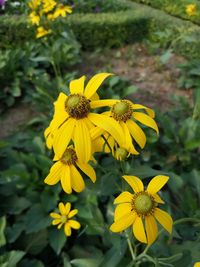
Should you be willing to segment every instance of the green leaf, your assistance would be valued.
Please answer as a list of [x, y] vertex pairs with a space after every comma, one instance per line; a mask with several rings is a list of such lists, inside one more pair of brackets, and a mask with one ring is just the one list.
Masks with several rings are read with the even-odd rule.
[[99, 265], [99, 259], [93, 259], [89, 258], [87, 259], [75, 259], [70, 261], [72, 262], [70, 262], [73, 266], [80, 267], [98, 267]]
[[4, 232], [6, 225], [6, 220], [5, 216], [3, 217], [1, 217], [0, 220], [0, 247], [5, 245], [6, 244], [6, 240], [5, 237]]
[[5, 264], [0, 266], [11, 267], [16, 267], [16, 266], [21, 259], [22, 259], [25, 254], [25, 252], [21, 251], [17, 250], [19, 251], [12, 250], [14, 251], [11, 251], [0, 257], [0, 263], [4, 263]]
[[49, 229], [49, 241], [50, 245], [56, 253], [58, 255], [59, 255], [66, 242], [67, 239], [64, 233], [63, 229], [59, 230], [58, 229], [54, 227], [55, 228], [51, 227], [53, 228]]
[[13, 214], [19, 214], [26, 209], [31, 205], [30, 201], [23, 197], [11, 196], [13, 197], [6, 198], [4, 203], [1, 204], [1, 209], [5, 211], [6, 213]]
[[44, 265], [41, 261], [37, 260], [33, 259], [35, 260], [23, 259], [20, 263], [18, 267], [44, 267]]
[[162, 65], [163, 63], [163, 65], [167, 63], [170, 59], [172, 56], [172, 50], [168, 50], [161, 56], [160, 57], [160, 61]]

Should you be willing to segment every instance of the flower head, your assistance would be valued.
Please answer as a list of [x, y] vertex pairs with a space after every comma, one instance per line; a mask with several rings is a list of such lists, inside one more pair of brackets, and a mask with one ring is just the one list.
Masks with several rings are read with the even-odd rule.
[[194, 265], [194, 267], [200, 267], [200, 262], [196, 262]]
[[187, 5], [185, 10], [188, 16], [192, 16], [196, 14], [197, 9], [196, 4], [191, 4]]
[[73, 217], [78, 213], [78, 211], [77, 209], [71, 210], [71, 203], [66, 203], [65, 205], [61, 202], [60, 201], [58, 208], [59, 206], [59, 210], [60, 214], [54, 212], [50, 213], [50, 215], [54, 220], [52, 221], [52, 225], [57, 225], [57, 228], [60, 229], [64, 224], [64, 231], [66, 236], [71, 236], [71, 228], [76, 229], [76, 230], [80, 228], [81, 225], [80, 224], [78, 221], [70, 219]]
[[[146, 190], [144, 190], [144, 186], [142, 182], [138, 177], [134, 176], [122, 176], [126, 181], [132, 188], [134, 192], [133, 194], [126, 191], [122, 193], [115, 199], [114, 204], [118, 205], [115, 210], [114, 218], [114, 222], [109, 229], [114, 232], [120, 232], [132, 225], [133, 233], [137, 239], [141, 242], [151, 244], [154, 242], [157, 237], [158, 233], [158, 229], [157, 225], [156, 220], [170, 233], [172, 232], [172, 226], [173, 222], [171, 216], [166, 212], [158, 208], [158, 204], [162, 204], [164, 203], [157, 193], [168, 181], [169, 177], [161, 175], [158, 175], [153, 178], [148, 185]], [[144, 229], [143, 221], [145, 221], [145, 227]]]
[[38, 15], [37, 14], [35, 11], [33, 13], [32, 11], [29, 15], [30, 22], [34, 25], [37, 25], [38, 27], [40, 20], [40, 16]]
[[37, 30], [36, 38], [40, 38], [47, 35], [51, 33], [51, 30], [50, 29], [48, 30], [41, 26], [42, 27], [38, 27]]
[[41, 1], [42, 0], [32, 0], [28, 2], [28, 5], [30, 9], [34, 10], [38, 9], [39, 5], [40, 7]]
[[81, 174], [79, 172], [77, 168], [77, 167], [91, 179], [93, 183], [96, 181], [96, 174], [93, 168], [87, 163], [83, 163], [78, 160], [75, 150], [71, 147], [68, 147], [65, 151], [62, 157], [51, 167], [50, 172], [43, 182], [47, 183], [49, 185], [54, 185], [58, 183], [60, 181], [63, 189], [67, 194], [71, 194], [72, 193], [72, 189], [77, 192], [80, 192], [84, 190], [85, 186], [85, 184]]
[[55, 103], [55, 111], [54, 116], [49, 126], [45, 131], [45, 136], [47, 145], [50, 149], [53, 146], [54, 151], [57, 158], [61, 158], [70, 141], [74, 143], [74, 144], [78, 159], [82, 162], [87, 162], [91, 159], [92, 153], [92, 143], [91, 130], [97, 127], [102, 129], [107, 132], [121, 145], [123, 141], [123, 133], [121, 127], [114, 119], [102, 114], [93, 113], [92, 110], [96, 108], [95, 101], [98, 97], [96, 91], [105, 79], [112, 74], [108, 73], [99, 73], [90, 79], [85, 88], [84, 89], [85, 75], [78, 79], [70, 82], [70, 95], [60, 94], [57, 101]]
[[48, 13], [48, 12], [52, 11], [57, 4], [56, 1], [52, 0], [42, 0], [43, 8], [44, 13]]
[[72, 13], [72, 8], [70, 6], [66, 6], [62, 4], [60, 4], [56, 9], [53, 16], [55, 17], [53, 18], [61, 17], [59, 16], [66, 17], [67, 13], [70, 13], [68, 14]]

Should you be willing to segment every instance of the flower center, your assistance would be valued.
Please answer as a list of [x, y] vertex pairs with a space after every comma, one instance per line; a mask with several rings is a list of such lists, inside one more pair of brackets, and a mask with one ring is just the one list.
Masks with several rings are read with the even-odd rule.
[[126, 159], [128, 155], [128, 153], [126, 149], [122, 148], [117, 148], [115, 154], [116, 159], [121, 161]]
[[63, 223], [67, 222], [67, 216], [66, 215], [62, 215], [60, 219], [61, 221], [61, 223]]
[[74, 118], [77, 119], [81, 119], [87, 116], [90, 110], [90, 102], [85, 96], [78, 94], [73, 94], [69, 96], [65, 103], [65, 108], [69, 115]]
[[114, 104], [111, 110], [112, 115], [115, 120], [120, 121], [126, 122], [129, 118], [130, 120], [133, 110], [131, 106], [131, 103], [127, 100], [120, 100], [122, 101], [115, 103], [117, 104]]
[[67, 148], [64, 153], [61, 159], [61, 162], [64, 164], [68, 165], [75, 164], [75, 163], [77, 160], [77, 156], [75, 150], [70, 148]]
[[153, 198], [153, 197], [148, 194], [148, 193], [143, 191], [143, 192], [136, 193], [133, 197], [132, 202], [132, 209], [140, 216], [146, 216], [150, 214], [153, 214], [154, 210], [155, 206], [156, 208], [156, 203]]

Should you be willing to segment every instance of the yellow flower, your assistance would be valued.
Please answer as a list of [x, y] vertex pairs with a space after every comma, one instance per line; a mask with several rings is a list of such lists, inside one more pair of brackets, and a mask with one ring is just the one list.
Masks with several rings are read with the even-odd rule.
[[53, 16], [55, 17], [53, 18], [56, 18], [60, 16], [65, 17], [66, 17], [67, 13], [72, 13], [72, 8], [69, 6], [65, 6], [62, 4], [58, 6], [55, 11]]
[[47, 16], [47, 19], [52, 21], [55, 20], [54, 15], [51, 13], [50, 12]]
[[54, 151], [57, 158], [61, 158], [70, 141], [73, 140], [78, 159], [82, 162], [87, 162], [91, 159], [92, 151], [92, 142], [90, 132], [90, 130], [96, 126], [99, 127], [110, 134], [120, 145], [123, 140], [123, 133], [121, 127], [114, 119], [102, 114], [96, 114], [91, 112], [91, 109], [96, 107], [94, 99], [98, 99], [98, 96], [96, 92], [99, 87], [106, 78], [113, 74], [107, 73], [99, 73], [90, 79], [85, 88], [84, 89], [85, 75], [78, 79], [70, 82], [70, 95], [68, 96], [62, 93], [59, 95], [58, 99], [55, 103], [55, 111], [53, 119], [48, 127], [45, 131], [45, 136], [47, 145], [50, 149], [53, 146]]
[[[132, 188], [134, 192], [133, 194], [126, 191], [122, 193], [115, 199], [114, 204], [118, 204], [115, 210], [114, 218], [114, 222], [109, 229], [114, 232], [120, 232], [132, 225], [133, 233], [137, 239], [141, 242], [151, 244], [154, 242], [157, 237], [158, 233], [158, 229], [157, 225], [156, 220], [170, 233], [172, 232], [172, 226], [173, 222], [171, 216], [166, 212], [158, 208], [157, 205], [164, 203], [157, 193], [168, 181], [169, 177], [161, 175], [158, 175], [153, 178], [148, 185], [146, 190], [144, 190], [144, 186], [142, 182], [138, 177], [134, 176], [122, 176], [126, 181]], [[145, 222], [146, 234], [143, 223], [143, 219]]]
[[[61, 159], [60, 159], [51, 167], [50, 172], [43, 182], [47, 183], [49, 185], [54, 185], [58, 183], [60, 181], [63, 189], [67, 194], [71, 194], [72, 193], [72, 189], [77, 192], [80, 192], [84, 190], [85, 186], [84, 180], [83, 179], [81, 175], [77, 169], [77, 167], [91, 179], [93, 183], [96, 181], [96, 174], [93, 168], [87, 163], [83, 163], [78, 160], [75, 150], [70, 147], [65, 150], [65, 151]], [[58, 160], [55, 157], [54, 160]]]
[[47, 30], [43, 27], [42, 26], [37, 28], [36, 38], [40, 38], [46, 35], [51, 33], [51, 30]]
[[187, 15], [191, 16], [195, 15], [197, 10], [196, 5], [197, 4], [191, 4], [187, 5], [185, 10], [187, 14]]
[[57, 4], [54, 0], [44, 0], [42, 1], [43, 5], [43, 10], [45, 13], [49, 13], [47, 12], [52, 11]]
[[64, 205], [61, 201], [59, 204], [59, 208], [60, 214], [54, 212], [50, 213], [50, 215], [54, 220], [52, 221], [52, 225], [58, 225], [57, 228], [60, 229], [64, 224], [64, 231], [66, 236], [71, 236], [71, 228], [78, 230], [81, 226], [79, 222], [70, 218], [74, 217], [78, 212], [78, 210], [77, 209], [71, 210], [71, 203], [67, 203]]
[[38, 16], [35, 12], [31, 12], [29, 15], [30, 22], [34, 25], [37, 25], [38, 27], [40, 20], [40, 16]]
[[28, 2], [28, 5], [30, 9], [35, 10], [40, 6], [41, 0], [32, 0]]
[[194, 265], [194, 267], [200, 267], [200, 262], [196, 262]]
[[[136, 150], [132, 142], [132, 138], [141, 148], [144, 148], [146, 141], [146, 137], [144, 132], [141, 127], [137, 125], [136, 121], [138, 121], [144, 125], [153, 129], [158, 133], [158, 128], [156, 123], [154, 119], [155, 115], [153, 110], [142, 105], [138, 104], [134, 104], [128, 100], [116, 100], [110, 99], [106, 100], [98, 100], [91, 103], [96, 107], [111, 106], [111, 110], [104, 113], [108, 116], [113, 117], [117, 123], [122, 127], [124, 139], [122, 147], [126, 148], [130, 154], [140, 154]], [[91, 134], [93, 139], [98, 138], [102, 133], [102, 129], [92, 129]], [[136, 111], [141, 109], [145, 109], [146, 113]]]

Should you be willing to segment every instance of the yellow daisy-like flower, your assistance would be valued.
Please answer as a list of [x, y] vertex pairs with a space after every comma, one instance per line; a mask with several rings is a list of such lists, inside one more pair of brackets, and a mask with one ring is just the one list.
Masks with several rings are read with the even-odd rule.
[[28, 5], [30, 9], [35, 10], [40, 6], [41, 2], [41, 0], [32, 0], [28, 2]]
[[51, 33], [51, 32], [50, 28], [49, 30], [47, 30], [42, 26], [37, 28], [36, 38], [40, 38], [47, 35]]
[[[132, 138], [141, 148], [144, 148], [146, 141], [146, 137], [144, 132], [141, 128], [136, 122], [138, 121], [144, 125], [153, 129], [158, 133], [159, 132], [158, 127], [154, 119], [155, 115], [154, 111], [151, 109], [139, 104], [134, 104], [128, 100], [112, 100], [100, 100], [94, 101], [90, 106], [94, 105], [96, 107], [111, 106], [111, 110], [104, 113], [108, 116], [114, 118], [116, 122], [120, 125], [123, 131], [124, 140], [122, 147], [126, 148], [131, 154], [140, 154], [136, 150], [132, 142]], [[97, 138], [103, 133], [102, 129], [93, 129], [91, 133], [93, 139]], [[145, 110], [146, 113], [136, 111], [141, 109]]]
[[[144, 190], [144, 186], [142, 182], [138, 177], [134, 176], [123, 176], [127, 183], [133, 188], [134, 194], [132, 194], [126, 191], [122, 193], [115, 199], [114, 204], [118, 204], [115, 210], [114, 218], [114, 222], [109, 229], [114, 232], [120, 232], [132, 225], [133, 233], [137, 239], [141, 242], [151, 244], [154, 242], [157, 237], [158, 233], [158, 229], [156, 219], [171, 235], [173, 222], [171, 216], [166, 212], [158, 208], [157, 205], [164, 203], [157, 193], [168, 181], [169, 177], [161, 175], [158, 175], [153, 178], [148, 185], [146, 190]], [[145, 221], [145, 227], [144, 229], [143, 221]]]
[[52, 11], [57, 4], [54, 0], [44, 0], [42, 1], [43, 7], [43, 9], [44, 13], [48, 13], [48, 12]]
[[50, 172], [43, 182], [47, 183], [49, 185], [54, 185], [58, 183], [60, 181], [63, 189], [67, 194], [71, 194], [72, 193], [72, 189], [77, 192], [82, 192], [85, 188], [85, 184], [83, 179], [81, 175], [77, 169], [77, 167], [83, 171], [92, 181], [94, 183], [96, 180], [96, 174], [93, 168], [87, 163], [83, 163], [78, 160], [76, 153], [74, 149], [69, 147], [65, 151], [61, 159], [59, 160], [51, 167]]
[[57, 225], [57, 228], [60, 229], [64, 224], [64, 231], [66, 236], [71, 236], [71, 228], [78, 230], [81, 226], [79, 222], [70, 218], [74, 217], [78, 212], [78, 210], [77, 209], [71, 210], [71, 203], [66, 203], [65, 205], [61, 202], [60, 202], [58, 207], [59, 207], [60, 214], [54, 212], [50, 213], [50, 215], [54, 220], [52, 221], [52, 225]]
[[53, 15], [55, 19], [56, 18], [62, 16], [62, 17], [66, 17], [67, 13], [70, 13], [68, 14], [72, 13], [72, 8], [69, 6], [65, 6], [62, 4], [60, 4], [56, 9]]
[[40, 16], [35, 13], [37, 12], [31, 12], [29, 15], [30, 22], [34, 25], [37, 25], [38, 26], [40, 22]]
[[200, 267], [200, 262], [196, 262], [194, 265], [194, 267]]
[[185, 10], [188, 16], [192, 16], [196, 14], [197, 9], [196, 4], [191, 4], [187, 5]]
[[70, 82], [70, 95], [68, 96], [62, 93], [59, 95], [58, 99], [55, 103], [55, 111], [53, 119], [48, 127], [45, 131], [45, 136], [47, 145], [50, 149], [52, 145], [57, 158], [61, 158], [70, 141], [73, 140], [78, 159], [82, 162], [87, 162], [91, 159], [92, 151], [92, 141], [90, 133], [92, 128], [99, 127], [110, 134], [121, 145], [123, 141], [123, 133], [121, 127], [114, 119], [102, 114], [91, 113], [91, 109], [97, 107], [94, 103], [98, 96], [96, 92], [99, 87], [106, 78], [113, 74], [107, 73], [99, 73], [90, 79], [85, 88], [84, 89], [85, 75], [78, 79]]

